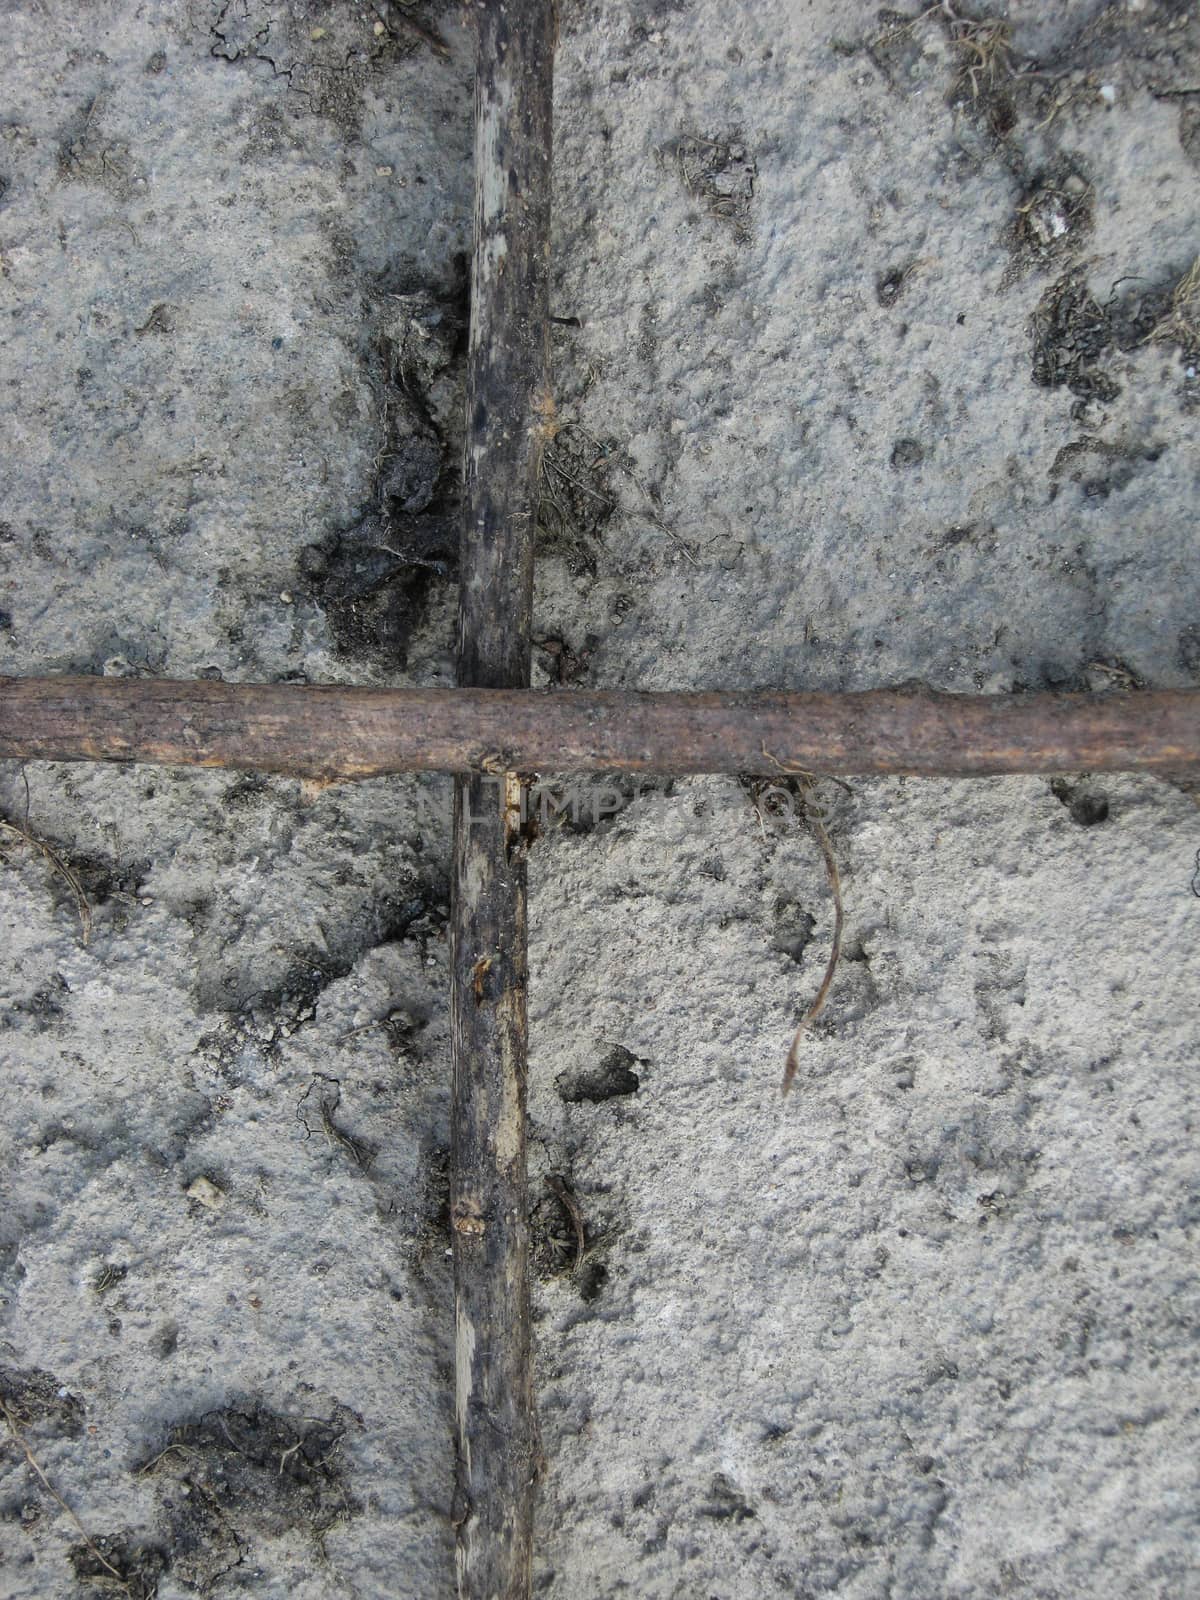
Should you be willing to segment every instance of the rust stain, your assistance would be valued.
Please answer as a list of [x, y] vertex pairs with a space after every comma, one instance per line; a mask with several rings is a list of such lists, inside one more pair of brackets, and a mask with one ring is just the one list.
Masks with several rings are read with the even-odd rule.
[[536, 447], [541, 449], [555, 438], [560, 429], [554, 398], [548, 387], [544, 387], [532, 398], [532, 410], [534, 414], [533, 436]]
[[300, 798], [303, 803], [311, 803], [317, 800], [328, 789], [339, 786], [345, 779], [338, 777], [321, 777], [319, 778], [303, 778], [300, 783]]
[[493, 957], [485, 957], [477, 960], [472, 969], [472, 990], [477, 1008], [482, 1005], [485, 997], [484, 980], [493, 963]]
[[486, 1223], [480, 1214], [476, 1201], [461, 1200], [455, 1204], [452, 1217], [452, 1227], [462, 1237], [481, 1237], [486, 1231]]

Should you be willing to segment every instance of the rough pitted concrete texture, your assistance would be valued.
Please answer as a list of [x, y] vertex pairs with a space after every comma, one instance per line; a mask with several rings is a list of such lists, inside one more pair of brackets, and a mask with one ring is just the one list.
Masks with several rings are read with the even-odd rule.
[[[1142, 776], [803, 785], [783, 773], [765, 787], [720, 777], [554, 790], [531, 852], [531, 1187], [543, 1473], [535, 1589], [552, 1599], [1187, 1597], [1197, 1585], [1197, 1003], [1200, 813], [1183, 789]], [[554, 358], [559, 415], [540, 506], [534, 680], [544, 686], [864, 688], [915, 679], [959, 691], [1200, 685], [1196, 427], [1200, 397], [1200, 19], [1180, 0], [891, 8], [846, 0], [563, 0], [556, 98]], [[416, 778], [321, 789], [224, 773], [32, 764], [0, 772], [0, 1039], [5, 1090], [0, 1183], [0, 1588], [15, 1598], [116, 1593], [98, 1550], [132, 1595], [452, 1596], [452, 1301], [447, 1253], [449, 783]], [[6, 5], [0, 156], [0, 670], [414, 685], [451, 682], [471, 185], [471, 37], [454, 3]], [[845, 897], [844, 957], [786, 1102], [778, 1090], [791, 1031], [821, 983], [834, 921], [813, 815], [829, 830]], [[32, 1472], [14, 1431], [88, 1530], [95, 1551]]]

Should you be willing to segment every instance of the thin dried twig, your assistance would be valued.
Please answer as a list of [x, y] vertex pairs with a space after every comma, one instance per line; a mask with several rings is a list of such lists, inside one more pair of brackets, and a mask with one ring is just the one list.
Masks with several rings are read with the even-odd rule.
[[[781, 1091], [786, 1096], [795, 1078], [799, 1063], [798, 1051], [802, 1037], [823, 1009], [832, 986], [841, 951], [844, 915], [840, 876], [832, 846], [822, 815], [815, 805], [803, 804], [803, 815], [805, 823], [821, 850], [835, 910], [834, 930], [829, 957], [817, 994], [797, 1026], [787, 1056]], [[780, 771], [798, 779], [804, 796], [811, 796], [820, 775], [791, 763], [781, 761], [763, 743], [762, 754]]]
[[1175, 343], [1183, 350], [1190, 352], [1200, 348], [1200, 255], [1174, 287], [1172, 292], [1169, 312], [1157, 322], [1142, 343]]
[[840, 957], [844, 916], [839, 872], [827, 831], [819, 816], [814, 812], [805, 812], [805, 821], [821, 849], [835, 909], [835, 923], [830, 953], [822, 980], [816, 996], [797, 1026], [787, 1057], [782, 1084], [782, 1094], [787, 1095], [797, 1073], [799, 1061], [798, 1052], [801, 1039], [823, 1008], [829, 993]]
[[75, 900], [81, 926], [81, 943], [86, 946], [90, 938], [92, 926], [91, 910], [78, 874], [50, 845], [36, 836], [24, 826], [4, 819], [0, 819], [0, 828], [15, 836], [38, 851], [67, 886]]
[[304, 1107], [313, 1091], [321, 1085], [316, 1101], [321, 1127], [328, 1142], [344, 1149], [360, 1169], [367, 1170], [371, 1164], [374, 1153], [366, 1144], [350, 1135], [335, 1122], [333, 1114], [341, 1104], [341, 1091], [340, 1080], [321, 1073], [315, 1073], [297, 1105], [297, 1119], [305, 1129], [307, 1138], [315, 1131], [307, 1117]]
[[[563, 528], [570, 528], [574, 520], [555, 495], [551, 486], [552, 475], [569, 484], [579, 493], [601, 506], [599, 515], [603, 520], [620, 509], [616, 499], [589, 486], [564, 466], [562, 455], [548, 448], [543, 456], [539, 484], [540, 495], [555, 509]], [[594, 451], [594, 458], [586, 470], [594, 472], [601, 463], [609, 463], [613, 469], [622, 473], [633, 483], [649, 507], [656, 507], [656, 499], [631, 464], [628, 453], [602, 442], [577, 421], [559, 421], [554, 424], [551, 440], [573, 433]], [[699, 564], [690, 546], [653, 508], [636, 513], [669, 538], [689, 564], [698, 569]]]
[[14, 1441], [22, 1451], [27, 1463], [46, 1491], [76, 1526], [88, 1550], [105, 1570], [127, 1594], [132, 1594], [129, 1583], [117, 1567], [105, 1557], [75, 1512], [53, 1485], [33, 1454], [7, 1401], [0, 1399], [0, 1411]]
[[415, 0], [398, 0], [397, 8], [386, 7], [389, 21], [407, 28], [419, 37], [437, 54], [445, 59], [451, 58], [451, 51], [445, 40], [430, 26], [408, 8], [413, 4]]
[[546, 1185], [559, 1201], [568, 1216], [574, 1232], [576, 1244], [576, 1258], [572, 1270], [577, 1270], [582, 1263], [586, 1252], [586, 1234], [582, 1214], [577, 1202], [564, 1181], [555, 1174], [549, 1174], [546, 1179]]
[[978, 99], [981, 90], [992, 90], [1000, 80], [1017, 76], [1012, 66], [1010, 46], [1011, 30], [1007, 23], [1000, 21], [977, 21], [954, 17], [948, 8], [944, 8], [950, 23], [949, 39], [967, 58], [960, 77], [971, 86], [972, 99]]
[[185, 1446], [177, 1443], [170, 1443], [159, 1453], [136, 1470], [139, 1477], [152, 1474], [165, 1458], [174, 1453], [178, 1453], [186, 1456], [191, 1453]]

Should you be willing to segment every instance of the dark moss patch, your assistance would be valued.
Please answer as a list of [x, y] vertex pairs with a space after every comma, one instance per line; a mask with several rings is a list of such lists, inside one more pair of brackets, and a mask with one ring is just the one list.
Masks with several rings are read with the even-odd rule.
[[367, 374], [379, 399], [383, 436], [370, 500], [354, 523], [302, 548], [297, 559], [298, 576], [325, 612], [338, 649], [343, 656], [374, 659], [394, 667], [406, 664], [410, 641], [439, 590], [445, 592], [455, 575], [458, 556], [461, 480], [458, 420], [464, 371], [465, 288], [455, 282], [444, 295], [399, 294], [381, 287], [378, 294], [389, 304], [388, 321], [371, 344], [366, 361]]
[[554, 683], [564, 687], [578, 682], [587, 675], [591, 656], [599, 646], [600, 641], [597, 635], [587, 633], [580, 648], [573, 648], [565, 638], [555, 635], [546, 636], [533, 641], [534, 647], [539, 653]]
[[803, 962], [805, 952], [812, 939], [816, 925], [814, 916], [793, 902], [779, 901], [775, 908], [775, 929], [772, 939], [772, 948], [787, 956], [798, 964]]
[[1070, 269], [1045, 291], [1031, 319], [1032, 381], [1041, 387], [1066, 387], [1080, 399], [1071, 413], [1082, 418], [1090, 402], [1108, 403], [1120, 393], [1120, 387], [1106, 367], [1113, 351], [1130, 352], [1150, 344], [1175, 349], [1189, 361], [1200, 355], [1200, 261], [1152, 275], [1128, 274], [1103, 304], [1095, 297], [1081, 269]]
[[1140, 0], [1139, 5], [1105, 4], [1095, 9], [1082, 7], [1079, 25], [1064, 37], [1059, 48], [1040, 63], [1044, 80], [1052, 87], [1058, 79], [1104, 81], [1104, 77], [1118, 69], [1121, 81], [1134, 87], [1143, 85], [1158, 95], [1186, 94], [1197, 83], [1196, 70], [1200, 60], [1200, 12], [1192, 0]]
[[18, 1026], [18, 1019], [24, 1020], [34, 1033], [43, 1033], [51, 1029], [63, 1016], [65, 999], [70, 992], [66, 980], [57, 971], [47, 982], [41, 985], [30, 995], [19, 1000], [10, 1001], [0, 1013], [0, 1031]]
[[42, 1425], [69, 1437], [76, 1437], [82, 1432], [84, 1423], [84, 1406], [53, 1374], [43, 1369], [0, 1366], [0, 1405], [18, 1426]]
[[1095, 826], [1108, 820], [1110, 811], [1108, 798], [1104, 793], [1083, 783], [1073, 785], [1063, 778], [1055, 778], [1050, 781], [1050, 792], [1068, 811], [1071, 821], [1078, 826], [1085, 827]]
[[124, 1281], [128, 1274], [129, 1269], [127, 1264], [115, 1262], [104, 1262], [92, 1280], [92, 1287], [95, 1293], [102, 1295], [110, 1291]]
[[449, 515], [403, 516], [395, 543], [395, 523], [375, 514], [336, 534], [322, 549], [319, 570], [309, 557], [308, 573], [315, 576], [314, 591], [326, 614], [340, 655], [376, 659], [399, 668], [406, 665], [411, 638], [429, 607], [432, 588], [453, 578], [457, 556], [457, 519]]
[[698, 1515], [707, 1518], [739, 1523], [756, 1517], [756, 1510], [726, 1474], [717, 1474], [712, 1479], [707, 1497], [697, 1507]]
[[893, 266], [877, 276], [875, 286], [876, 299], [880, 306], [889, 309], [899, 300], [906, 284], [914, 269], [914, 263]]
[[667, 146], [666, 153], [676, 166], [681, 181], [687, 192], [701, 202], [707, 212], [729, 224], [738, 242], [746, 242], [750, 237], [750, 216], [757, 170], [755, 161], [742, 138], [735, 133], [719, 137], [685, 134]]
[[1139, 275], [1121, 287], [1122, 292], [1104, 307], [1110, 322], [1113, 343], [1120, 351], [1131, 351], [1147, 343], [1168, 326], [1172, 315], [1174, 290], [1183, 275], [1182, 271], [1148, 278]]
[[1145, 468], [1161, 459], [1164, 447], [1155, 443], [1111, 443], [1092, 436], [1085, 436], [1069, 443], [1058, 451], [1050, 470], [1052, 502], [1057, 496], [1059, 481], [1064, 477], [1079, 485], [1085, 499], [1103, 500], [1127, 487]]
[[170, 1565], [170, 1558], [166, 1550], [156, 1543], [140, 1540], [129, 1528], [117, 1533], [93, 1535], [89, 1544], [77, 1544], [69, 1550], [68, 1557], [75, 1576], [80, 1582], [113, 1594], [123, 1594], [130, 1600], [150, 1600], [157, 1594], [160, 1581]]
[[164, 1360], [169, 1359], [175, 1352], [178, 1346], [179, 1332], [177, 1324], [171, 1320], [162, 1324], [155, 1332], [149, 1341], [149, 1347], [155, 1356]]
[[545, 1179], [545, 1196], [532, 1210], [530, 1215], [531, 1259], [535, 1272], [545, 1282], [568, 1276], [581, 1301], [591, 1304], [600, 1297], [609, 1279], [609, 1269], [604, 1256], [604, 1249], [620, 1230], [612, 1220], [597, 1222], [591, 1197], [585, 1204], [565, 1177], [553, 1173]]
[[863, 51], [890, 88], [903, 93], [922, 81], [923, 50], [916, 33], [913, 16], [889, 7], [881, 7], [877, 13], [878, 31], [861, 44], [835, 40], [832, 46], [836, 54], [848, 57]]
[[74, 852], [70, 859], [88, 902], [94, 909], [112, 900], [133, 904], [142, 893], [142, 886], [152, 870], [152, 862], [145, 858], [122, 862], [95, 855], [82, 855]]
[[910, 437], [901, 437], [894, 442], [890, 457], [890, 464], [894, 470], [907, 470], [921, 465], [925, 458], [925, 449], [919, 441]]
[[556, 1082], [561, 1099], [568, 1104], [598, 1103], [636, 1093], [640, 1086], [640, 1076], [634, 1068], [645, 1063], [622, 1046], [614, 1046], [594, 1069], [586, 1070], [573, 1075], [561, 1074]]
[[359, 1420], [347, 1408], [337, 1406], [331, 1419], [293, 1418], [275, 1413], [260, 1402], [220, 1408], [172, 1428], [164, 1445], [140, 1470], [154, 1481], [175, 1578], [189, 1587], [206, 1590], [249, 1558], [257, 1542], [296, 1528], [308, 1532], [319, 1550], [322, 1536], [336, 1523], [357, 1514], [360, 1508], [349, 1492], [347, 1470], [339, 1449], [348, 1427]]
[[608, 1280], [608, 1269], [604, 1262], [592, 1257], [584, 1261], [579, 1271], [578, 1278], [579, 1293], [582, 1300], [590, 1304], [599, 1298]]
[[955, 76], [947, 98], [952, 106], [965, 112], [984, 127], [994, 140], [1003, 141], [1017, 125], [1018, 117], [1015, 95], [1018, 73], [1011, 46], [1011, 27], [1003, 18], [985, 15], [976, 18], [946, 13], [940, 19], [954, 52]]
[[56, 165], [59, 182], [93, 185], [106, 191], [118, 201], [128, 200], [134, 194], [137, 181], [144, 177], [144, 169], [135, 159], [127, 142], [107, 136], [104, 126], [109, 99], [101, 92], [79, 107], [69, 126], [65, 128], [57, 152]]
[[1085, 400], [1109, 401], [1118, 395], [1121, 387], [1100, 367], [1101, 359], [1114, 345], [1113, 327], [1108, 310], [1095, 299], [1082, 273], [1070, 271], [1044, 292], [1031, 322], [1032, 346], [1032, 381], [1042, 388], [1066, 387]]
[[618, 506], [610, 485], [610, 472], [620, 456], [614, 442], [597, 440], [584, 429], [569, 424], [560, 428], [543, 453], [540, 478], [536, 530], [536, 552], [539, 558], [558, 556], [574, 576], [596, 574], [596, 548]]
[[1015, 260], [1022, 268], [1045, 268], [1077, 252], [1094, 228], [1094, 188], [1079, 162], [1063, 157], [1050, 168], [1034, 175], [1028, 182], [1018, 203], [1009, 228], [1008, 243]]
[[576, 1240], [569, 1215], [557, 1197], [551, 1194], [530, 1209], [531, 1262], [534, 1270], [541, 1281], [550, 1281], [571, 1270], [578, 1253]]

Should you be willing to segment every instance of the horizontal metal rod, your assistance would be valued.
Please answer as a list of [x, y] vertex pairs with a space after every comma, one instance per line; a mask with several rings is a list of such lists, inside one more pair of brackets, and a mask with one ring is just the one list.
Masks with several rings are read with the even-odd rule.
[[322, 779], [359, 779], [412, 771], [558, 773], [610, 770], [777, 774], [802, 770], [837, 775], [956, 776], [1094, 770], [1144, 770], [1179, 776], [1200, 771], [1200, 690], [958, 696], [916, 687], [850, 693], [557, 691], [383, 688], [65, 677], [0, 678], [0, 759], [138, 762], [234, 768]]

